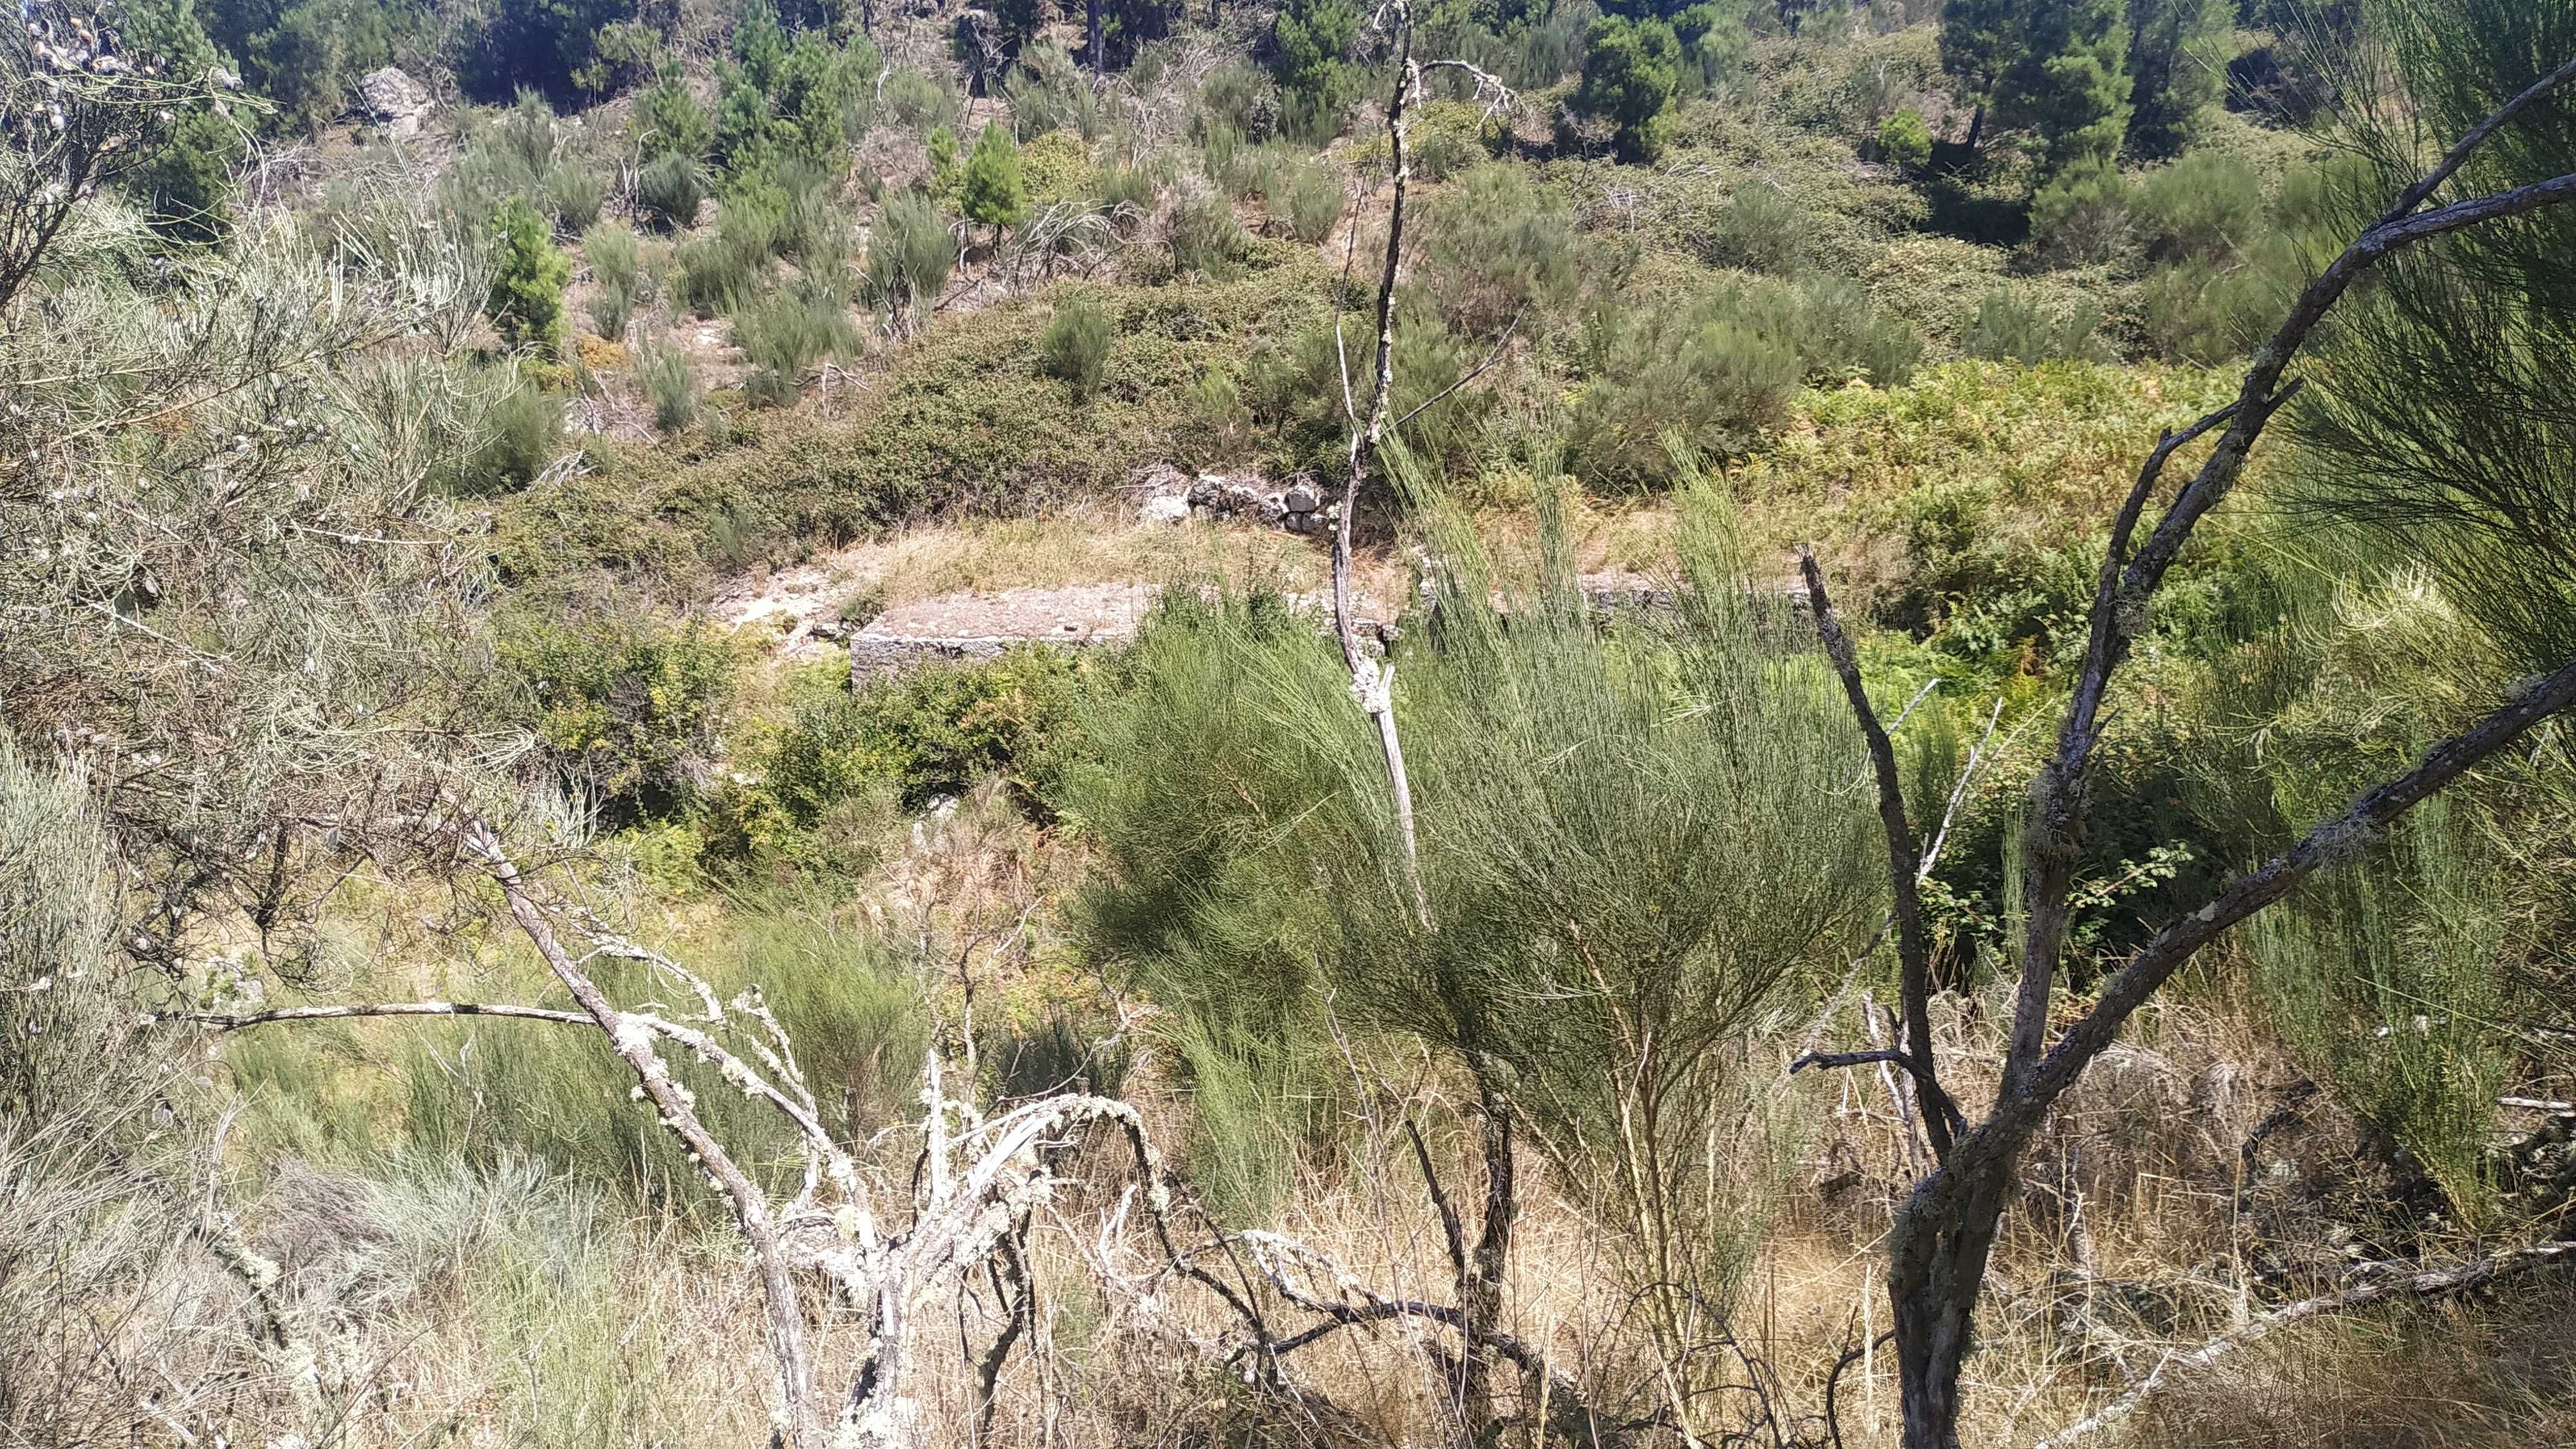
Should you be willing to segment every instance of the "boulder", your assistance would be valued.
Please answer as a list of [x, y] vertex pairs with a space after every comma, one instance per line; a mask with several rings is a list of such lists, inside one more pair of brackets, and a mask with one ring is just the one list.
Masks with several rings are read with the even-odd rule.
[[425, 117], [436, 107], [435, 99], [427, 88], [398, 67], [388, 65], [366, 74], [359, 82], [360, 112], [392, 138], [407, 138], [417, 134]]

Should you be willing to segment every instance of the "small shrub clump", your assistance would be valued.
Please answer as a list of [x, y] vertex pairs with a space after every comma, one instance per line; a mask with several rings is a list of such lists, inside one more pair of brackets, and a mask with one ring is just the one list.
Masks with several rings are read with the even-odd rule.
[[1111, 323], [1098, 303], [1087, 297], [1077, 298], [1059, 308], [1040, 339], [1041, 366], [1046, 373], [1067, 382], [1077, 401], [1086, 401], [1097, 391], [1105, 371], [1113, 336]]

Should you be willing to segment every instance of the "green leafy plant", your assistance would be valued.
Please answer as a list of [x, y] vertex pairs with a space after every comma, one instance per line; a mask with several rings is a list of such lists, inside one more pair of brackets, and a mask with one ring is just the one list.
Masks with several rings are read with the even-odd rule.
[[1006, 227], [1018, 225], [1027, 216], [1028, 200], [1019, 151], [1007, 127], [997, 124], [986, 126], [965, 166], [960, 187], [960, 209], [968, 220], [997, 232]]
[[1608, 16], [1595, 20], [1587, 33], [1581, 79], [1570, 101], [1575, 111], [1611, 124], [1615, 149], [1622, 160], [1649, 161], [1661, 153], [1670, 132], [1669, 107], [1680, 85], [1680, 44], [1669, 25], [1660, 20]]

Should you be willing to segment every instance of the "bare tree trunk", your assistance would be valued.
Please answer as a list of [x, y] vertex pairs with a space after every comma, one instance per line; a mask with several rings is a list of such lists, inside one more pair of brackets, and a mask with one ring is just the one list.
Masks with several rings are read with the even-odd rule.
[[[2576, 79], [2572, 60], [2482, 121], [2302, 291], [2279, 330], [2253, 358], [2234, 404], [2157, 443], [2113, 523], [2090, 614], [2087, 646], [2051, 759], [2036, 781], [2025, 835], [2023, 894], [2029, 912], [2015, 1004], [1996, 1100], [1982, 1123], [1957, 1123], [1955, 1143], [1902, 1206], [1891, 1231], [1889, 1282], [1907, 1449], [1957, 1449], [1963, 1361], [1972, 1343], [1974, 1308], [2024, 1152], [2054, 1105], [2121, 1031], [2129, 1017], [2205, 945], [2351, 853], [2413, 807], [2556, 713], [2576, 707], [2576, 661], [2524, 684], [2485, 719], [2427, 752], [2410, 771], [2366, 793], [2281, 855], [2220, 889], [2198, 910], [2173, 921], [2127, 962], [2077, 1021], [2051, 1040], [2053, 1009], [2089, 806], [2087, 788], [2112, 679], [2126, 660], [2166, 575], [2199, 524], [2233, 489], [2256, 442], [2299, 387], [2286, 373], [2326, 315], [2369, 269], [2387, 256], [2450, 233], [2576, 201], [2576, 174], [2434, 207], [2431, 198], [2511, 118]], [[1886, 745], [1811, 560], [1807, 580], [1825, 643], [1863, 727], [1880, 780], [1900, 929], [1914, 869], [1912, 837]], [[1844, 1066], [1891, 1059], [1913, 1071], [1929, 1100], [1938, 1094], [1921, 1030], [1930, 983], [1900, 931], [1908, 1040], [1898, 1052], [1857, 1052], [1802, 1058], [1800, 1064]], [[2224, 426], [2215, 448], [2134, 553], [2131, 546], [2166, 466], [2181, 446]], [[1946, 1103], [1927, 1100], [1927, 1119]]]

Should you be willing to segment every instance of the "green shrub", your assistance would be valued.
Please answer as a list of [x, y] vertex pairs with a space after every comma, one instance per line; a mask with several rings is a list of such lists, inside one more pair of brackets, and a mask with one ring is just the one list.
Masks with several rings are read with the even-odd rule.
[[2134, 212], [2152, 258], [2224, 264], [2262, 236], [2267, 222], [2261, 179], [2250, 164], [2238, 157], [2203, 149], [2147, 174], [2136, 187]]
[[1176, 207], [1169, 224], [1168, 240], [1177, 273], [1195, 275], [1210, 281], [1224, 281], [1238, 274], [1250, 247], [1230, 205], [1222, 197], [1210, 196]]
[[562, 399], [531, 381], [521, 380], [500, 395], [482, 419], [448, 486], [463, 496], [488, 497], [524, 488], [564, 451], [564, 405]]
[[666, 432], [680, 430], [697, 420], [701, 403], [701, 393], [694, 366], [684, 351], [659, 346], [646, 349], [639, 358], [638, 372], [653, 409], [656, 427]]
[[1930, 163], [1933, 137], [1921, 111], [1905, 106], [1882, 122], [1877, 135], [1878, 157], [1885, 163], [1907, 172], [1920, 171]]
[[961, 181], [957, 138], [951, 127], [944, 124], [933, 129], [926, 138], [926, 149], [930, 172], [929, 188], [932, 195], [945, 200], [955, 200]]
[[954, 91], [917, 69], [908, 66], [895, 69], [887, 78], [883, 90], [884, 110], [897, 124], [925, 136], [950, 128], [963, 118], [963, 106]]
[[2052, 259], [2079, 262], [2096, 262], [2118, 257], [2135, 243], [2135, 230], [2132, 222], [2133, 192], [2127, 180], [2107, 161], [2086, 161], [2073, 165], [2037, 193], [2031, 205], [2031, 233], [2035, 247]]
[[[1475, 425], [1492, 410], [1496, 396], [1490, 387], [1461, 387], [1478, 353], [1415, 302], [1399, 304], [1390, 416], [1400, 421], [1395, 436], [1419, 457], [1446, 465], [1466, 466]], [[1344, 382], [1345, 349], [1329, 325], [1303, 331], [1287, 348], [1264, 344], [1251, 357], [1245, 387], [1255, 416], [1277, 426], [1304, 466], [1333, 467], [1343, 458], [1347, 436]], [[1350, 390], [1365, 405], [1373, 354], [1364, 341], [1367, 323], [1346, 324]]]
[[1521, 167], [1493, 163], [1468, 172], [1458, 191], [1438, 197], [1422, 212], [1423, 251], [1413, 279], [1433, 299], [1450, 326], [1467, 336], [1491, 335], [1524, 313], [1559, 308], [1572, 300], [1582, 281], [1583, 247], [1571, 208], [1560, 196], [1534, 187]]
[[570, 276], [570, 262], [552, 243], [546, 222], [525, 202], [514, 199], [503, 206], [497, 218], [499, 255], [486, 309], [506, 344], [550, 355], [561, 348], [565, 332], [563, 293]]
[[704, 159], [714, 139], [714, 122], [676, 67], [666, 67], [655, 83], [638, 94], [635, 105], [634, 120], [639, 154], [648, 165], [674, 155], [693, 163]]
[[1401, 479], [1427, 504], [1437, 619], [1407, 651], [1397, 700], [1419, 826], [1417, 867], [1395, 833], [1376, 743], [1333, 647], [1275, 599], [1171, 603], [1081, 715], [1085, 747], [1065, 791], [1102, 853], [1080, 901], [1082, 935], [1170, 1011], [1203, 1112], [1226, 1126], [1239, 1188], [1274, 1183], [1295, 1164], [1260, 1161], [1308, 1145], [1302, 1097], [1331, 1086], [1337, 1033], [1439, 1052], [1490, 1089], [1504, 1070], [1529, 1143], [1623, 1222], [1659, 1222], [1670, 1249], [1638, 1254], [1642, 1292], [1727, 1296], [1753, 1241], [1740, 1193], [1697, 1194], [1675, 1182], [1738, 1182], [1727, 1147], [1742, 1128], [1728, 1050], [1765, 1006], [1829, 984], [1879, 921], [1865, 799], [1847, 794], [1854, 739], [1826, 672], [1759, 631], [1732, 510], [1694, 475], [1685, 494], [1684, 567], [1708, 605], [1657, 631], [1595, 628], [1577, 589], [1556, 503], [1542, 509], [1537, 568], [1494, 569], [1419, 471]]
[[1280, 104], [1278, 89], [1269, 76], [1247, 60], [1234, 59], [1210, 72], [1200, 91], [1198, 105], [1191, 115], [1191, 135], [1203, 141], [1213, 127], [1222, 127], [1233, 134], [1258, 142], [1270, 139], [1278, 131]]
[[956, 240], [928, 197], [907, 192], [887, 201], [869, 238], [865, 282], [870, 297], [904, 325], [935, 302], [957, 260]]
[[649, 280], [644, 271], [640, 245], [632, 229], [615, 222], [595, 226], [585, 238], [583, 248], [597, 291], [588, 305], [599, 336], [612, 341], [622, 341], [639, 306], [649, 299]]
[[811, 827], [840, 802], [891, 780], [907, 808], [918, 809], [938, 795], [956, 796], [987, 780], [999, 779], [1025, 802], [1042, 809], [1054, 798], [1061, 762], [1061, 738], [1078, 694], [1078, 671], [1067, 655], [1045, 646], [1024, 644], [991, 661], [922, 668], [849, 691], [805, 698], [791, 724], [760, 755], [765, 786], [800, 825]]
[[1273, 221], [1285, 220], [1293, 238], [1311, 245], [1325, 240], [1342, 216], [1347, 199], [1339, 179], [1324, 165], [1303, 161], [1274, 175], [1265, 188], [1265, 207]]
[[1060, 44], [1048, 38], [1021, 49], [1017, 67], [1007, 84], [1014, 122], [1032, 137], [1059, 130], [1071, 132], [1087, 142], [1098, 140], [1107, 130], [1109, 116], [1101, 99]]
[[1967, 356], [1983, 360], [2017, 362], [2029, 367], [2053, 360], [2112, 361], [2113, 355], [2107, 344], [2096, 335], [2105, 318], [2099, 306], [2085, 301], [2063, 315], [2017, 293], [2000, 290], [1989, 293], [1981, 302], [1973, 320], [1961, 336], [1961, 349]]
[[665, 231], [680, 230], [692, 226], [708, 195], [708, 181], [703, 166], [691, 156], [669, 151], [646, 163], [638, 177], [638, 204], [652, 222]]
[[745, 393], [756, 402], [777, 407], [792, 402], [800, 392], [813, 365], [827, 355], [854, 353], [861, 339], [849, 317], [846, 303], [837, 289], [803, 279], [734, 315], [734, 340], [754, 369], [744, 383]]
[[1741, 185], [1711, 213], [1708, 229], [1700, 244], [1701, 255], [1713, 265], [1784, 275], [1798, 269], [1816, 225], [1780, 188], [1763, 182]]
[[498, 656], [525, 689], [532, 713], [527, 722], [557, 776], [615, 823], [665, 815], [685, 804], [713, 768], [719, 731], [733, 691], [733, 652], [729, 638], [696, 620], [677, 629], [630, 606], [600, 608], [565, 617], [518, 617], [503, 621]]
[[1028, 195], [1019, 150], [1006, 125], [987, 124], [965, 166], [960, 185], [960, 210], [969, 221], [995, 230], [1018, 225], [1028, 214]]
[[1593, 21], [1586, 35], [1581, 80], [1569, 103], [1576, 112], [1610, 123], [1618, 157], [1630, 161], [1650, 161], [1660, 154], [1671, 132], [1669, 109], [1680, 80], [1680, 46], [1670, 26], [1659, 20], [1635, 20], [1609, 15]]
[[2266, 241], [2256, 258], [2233, 266], [2186, 260], [2157, 270], [2146, 279], [2140, 294], [2141, 328], [2159, 356], [2211, 366], [2247, 354], [2278, 326], [2305, 277], [2284, 241]]
[[1667, 437], [1677, 437], [1695, 452], [1729, 454], [1752, 448], [1787, 421], [1789, 403], [1803, 382], [1836, 383], [1860, 379], [1893, 386], [1910, 376], [1922, 349], [1909, 326], [1877, 308], [1854, 282], [1813, 276], [1796, 282], [1765, 278], [1720, 286], [1683, 307], [1599, 305], [1588, 320], [1582, 349], [1590, 379], [1576, 400], [1568, 428], [1569, 461], [1587, 484], [1612, 490], [1662, 487], [1675, 477]]
[[544, 176], [542, 186], [545, 208], [552, 217], [558, 233], [577, 236], [597, 224], [613, 182], [604, 170], [568, 156], [551, 164]]
[[1100, 385], [1113, 339], [1111, 323], [1099, 305], [1088, 296], [1077, 296], [1058, 308], [1040, 339], [1041, 370], [1068, 383], [1077, 401], [1087, 401]]

